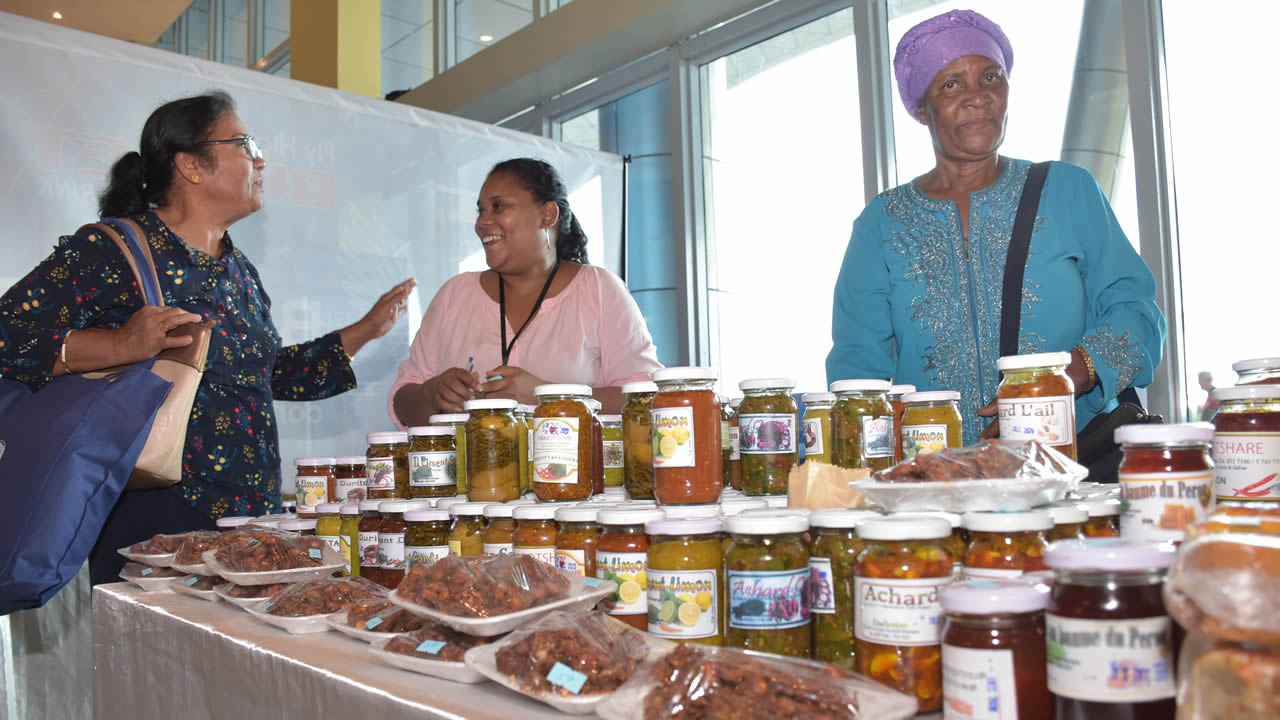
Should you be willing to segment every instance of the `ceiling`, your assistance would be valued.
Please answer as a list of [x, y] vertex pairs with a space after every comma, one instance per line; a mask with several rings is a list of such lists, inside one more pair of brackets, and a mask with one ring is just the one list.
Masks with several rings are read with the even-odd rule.
[[[6, 12], [132, 42], [154, 44], [160, 36], [181, 14], [193, 0], [0, 0], [0, 11]], [[60, 21], [52, 18], [55, 11], [62, 13], [63, 17]]]

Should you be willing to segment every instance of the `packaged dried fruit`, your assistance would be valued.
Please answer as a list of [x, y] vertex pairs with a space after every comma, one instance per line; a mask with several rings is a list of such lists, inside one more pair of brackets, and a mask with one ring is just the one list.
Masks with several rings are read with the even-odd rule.
[[597, 611], [586, 613], [551, 612], [527, 628], [513, 632], [495, 646], [495, 664], [498, 671], [509, 677], [533, 695], [583, 696], [611, 692], [629, 680], [648, 653], [648, 646], [639, 632]]
[[434, 609], [446, 614], [469, 617], [492, 617], [520, 611], [567, 597], [569, 586], [566, 576], [547, 564], [533, 557], [508, 555], [472, 557], [450, 555], [433, 564], [414, 566], [398, 588], [397, 597], [412, 603]]
[[442, 625], [430, 623], [412, 632], [394, 637], [382, 648], [389, 652], [415, 657], [419, 659], [452, 662], [461, 662], [467, 650], [499, 640], [499, 637], [485, 637], [473, 636], [458, 632]]
[[370, 631], [386, 633], [402, 633], [415, 631], [425, 626], [427, 621], [401, 608], [382, 598], [356, 601], [347, 607], [347, 624], [352, 627]]
[[282, 617], [301, 617], [330, 614], [341, 611], [356, 602], [386, 596], [386, 589], [365, 579], [345, 577], [312, 580], [291, 584], [274, 594], [257, 609], [269, 614]]

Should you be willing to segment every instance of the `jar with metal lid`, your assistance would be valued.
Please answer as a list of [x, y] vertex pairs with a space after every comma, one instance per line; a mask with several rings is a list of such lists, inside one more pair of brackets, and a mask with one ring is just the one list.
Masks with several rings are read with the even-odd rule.
[[1099, 499], [1082, 501], [1077, 504], [1088, 512], [1088, 518], [1084, 527], [1084, 534], [1086, 538], [1120, 537], [1120, 518], [1122, 511], [1122, 504], [1120, 500], [1111, 498]]
[[722, 602], [723, 547], [719, 536], [722, 528], [720, 518], [679, 520], [650, 520], [645, 525], [649, 546], [646, 563], [647, 572], [648, 633], [677, 641], [708, 645], [724, 645]]
[[534, 489], [539, 502], [586, 500], [593, 494], [594, 483], [593, 470], [593, 415], [585, 402], [591, 394], [591, 387], [584, 385], [549, 384], [536, 387], [534, 392], [540, 401], [534, 416], [533, 450], [534, 454]]
[[379, 556], [379, 531], [382, 519], [378, 508], [382, 500], [368, 499], [359, 503], [361, 515], [358, 526], [358, 541], [359, 571], [353, 566], [353, 574], [382, 585], [384, 576]]
[[887, 400], [887, 392], [891, 386], [886, 380], [840, 380], [831, 384], [831, 390], [837, 397], [832, 409], [833, 464], [847, 468], [868, 468], [873, 472], [886, 469], [892, 465], [894, 456], [893, 411]]
[[1049, 506], [1047, 509], [1054, 523], [1054, 527], [1048, 532], [1046, 539], [1049, 543], [1067, 539], [1081, 539], [1085, 537], [1084, 528], [1088, 518], [1088, 512], [1074, 503], [1065, 503], [1065, 504]]
[[745, 395], [738, 409], [739, 421], [739, 444], [742, 466], [742, 491], [748, 495], [786, 495], [789, 472], [798, 462], [796, 423], [797, 406], [789, 391], [795, 387], [795, 381], [789, 378], [746, 379], [738, 384]]
[[379, 432], [367, 434], [369, 447], [366, 453], [367, 495], [370, 499], [408, 498], [409, 491], [408, 434], [404, 432]]
[[315, 527], [315, 533], [316, 537], [326, 542], [335, 553], [342, 554], [342, 549], [340, 541], [341, 529], [341, 518], [340, 514], [341, 504], [335, 503], [321, 503], [315, 507], [317, 515]]
[[908, 384], [896, 384], [891, 386], [887, 394], [887, 398], [893, 413], [893, 419], [892, 434], [895, 439], [894, 448], [894, 464], [903, 461], [903, 449], [900, 441], [902, 425], [902, 418], [905, 411], [905, 405], [902, 397], [907, 394], [916, 392], [916, 386]]
[[397, 499], [380, 502], [379, 507], [381, 518], [378, 534], [378, 554], [383, 578], [378, 582], [391, 590], [397, 587], [404, 578], [406, 570], [405, 565], [405, 536], [407, 527], [404, 517], [405, 512], [421, 507], [411, 501]]
[[315, 536], [316, 518], [292, 518], [294, 519], [282, 520], [277, 527], [281, 530], [296, 533], [300, 536]]
[[482, 538], [483, 542], [482, 547], [484, 556], [513, 555], [514, 545], [515, 521], [513, 517], [513, 510], [518, 506], [510, 503], [492, 503], [485, 506], [484, 513], [486, 525]]
[[603, 427], [603, 456], [604, 486], [608, 488], [612, 487], [623, 488], [625, 484], [625, 456], [622, 423], [622, 415], [607, 414], [599, 417]]
[[648, 521], [665, 519], [666, 515], [662, 509], [643, 507], [616, 507], [599, 510], [595, 521], [601, 528], [601, 534], [596, 544], [595, 577], [615, 584], [618, 590], [599, 604], [602, 611], [620, 621], [642, 631], [648, 630], [647, 577], [647, 555], [650, 544], [644, 526]]
[[584, 402], [592, 412], [592, 495], [599, 495], [604, 493], [604, 459], [603, 426], [600, 416], [602, 405], [599, 401], [588, 397]]
[[721, 419], [721, 483], [723, 488], [731, 488], [731, 468], [730, 464], [731, 446], [729, 428], [734, 412], [728, 403], [728, 399], [722, 395], [716, 395], [720, 405]]
[[532, 473], [532, 419], [536, 406], [520, 404], [516, 409], [515, 415], [517, 422], [517, 439], [518, 447], [517, 452], [520, 477], [520, 488], [521, 494], [533, 490]]
[[416, 426], [409, 428], [408, 434], [410, 439], [408, 455], [410, 471], [409, 498], [427, 498], [451, 496], [455, 494], [457, 483], [457, 471], [456, 432], [449, 426]]
[[328, 502], [336, 493], [335, 482], [336, 458], [330, 457], [295, 458], [296, 475], [295, 484], [298, 517], [316, 518], [316, 505]]
[[558, 526], [555, 555], [557, 567], [561, 570], [584, 577], [596, 578], [596, 549], [602, 530], [595, 520], [599, 509], [588, 504], [581, 504], [575, 506], [558, 508], [554, 516]]
[[926, 454], [963, 446], [963, 436], [962, 419], [958, 405], [960, 393], [953, 391], [908, 392], [901, 399], [905, 411], [898, 417], [899, 435], [903, 460], [911, 460], [918, 454]]
[[448, 511], [433, 509], [418, 509], [405, 512], [404, 519], [406, 524], [404, 549], [405, 561], [404, 573], [407, 575], [414, 565], [430, 565], [450, 554], [449, 544], [450, 516]]
[[726, 645], [751, 650], [807, 658], [811, 655], [809, 579], [809, 552], [800, 538], [809, 528], [805, 518], [782, 511], [753, 511], [726, 518], [725, 525], [732, 539], [724, 560], [727, 577], [728, 626], [726, 630]]
[[801, 434], [804, 451], [804, 462], [814, 461], [830, 463], [832, 446], [832, 432], [831, 409], [835, 401], [835, 394], [827, 392], [802, 394], [802, 401], [805, 407], [802, 422]]
[[653, 499], [653, 451], [651, 433], [651, 406], [653, 397], [657, 391], [657, 385], [650, 381], [625, 383], [621, 389], [627, 400], [622, 413], [622, 421], [624, 445], [624, 485], [631, 499]]
[[1213, 419], [1214, 429], [1213, 457], [1215, 465], [1215, 492], [1219, 503], [1237, 503], [1280, 500], [1280, 386], [1269, 384], [1253, 384], [1213, 390], [1213, 396], [1220, 406]]
[[997, 391], [999, 414], [1000, 440], [1007, 442], [1025, 442], [1034, 440], [1058, 450], [1074, 460], [1077, 456], [1075, 417], [1075, 390], [1073, 382], [1066, 371], [1071, 361], [1070, 352], [1052, 352], [1000, 357], [997, 362], [997, 369], [1004, 375]]
[[1123, 456], [1117, 473], [1127, 507], [1120, 520], [1122, 536], [1143, 542], [1182, 542], [1187, 526], [1204, 519], [1213, 496], [1214, 463], [1210, 453], [1214, 432], [1208, 423], [1191, 424], [1150, 424], [1121, 426], [1114, 431], [1115, 442], [1122, 446]]
[[851, 672], [857, 672], [854, 630], [856, 599], [854, 592], [857, 556], [866, 545], [856, 533], [857, 524], [867, 519], [881, 517], [877, 512], [846, 509], [825, 509], [813, 513], [808, 517], [813, 538], [810, 550], [810, 583], [811, 641], [814, 659], [835, 664]]
[[452, 427], [455, 432], [455, 449], [457, 456], [457, 493], [464, 496], [467, 491], [467, 479], [466, 456], [467, 447], [465, 425], [470, 416], [466, 413], [448, 413], [429, 416], [429, 424], [434, 425]]
[[729, 400], [730, 414], [729, 428], [730, 440], [730, 451], [729, 455], [730, 465], [729, 472], [731, 488], [737, 491], [742, 491], [742, 477], [740, 435], [740, 422], [738, 414], [742, 397], [736, 397]]
[[1053, 702], [1047, 685], [1044, 610], [1048, 602], [1048, 587], [1010, 580], [981, 580], [953, 584], [940, 590], [940, 601], [947, 618], [942, 638], [943, 692], [949, 705], [984, 710], [969, 717], [1040, 718], [1047, 720], [1053, 717]]
[[359, 535], [359, 524], [361, 520], [361, 511], [358, 503], [345, 502], [340, 505], [339, 553], [344, 557], [344, 574], [351, 576], [359, 576], [360, 572]]
[[1232, 364], [1232, 368], [1238, 375], [1237, 386], [1256, 384], [1280, 384], [1280, 357], [1270, 357], [1237, 361]]
[[335, 491], [332, 502], [349, 503], [357, 506], [362, 501], [367, 499], [367, 486], [368, 482], [366, 465], [368, 460], [363, 456], [342, 456], [336, 458], [335, 475]]
[[558, 507], [552, 504], [518, 505], [513, 511], [513, 516], [516, 526], [513, 538], [514, 544], [513, 551], [516, 556], [527, 555], [535, 557], [553, 567], [556, 567], [555, 542], [558, 530], [554, 517]]
[[968, 530], [969, 541], [963, 560], [965, 580], [986, 579], [1013, 579], [1027, 572], [1047, 570], [1044, 557], [1048, 545], [1045, 535], [1054, 525], [1051, 514], [1043, 509], [1019, 512], [968, 512], [963, 517], [963, 525]]
[[246, 516], [224, 516], [215, 521], [216, 528], [221, 532], [226, 532], [243, 526], [251, 522], [253, 518]]
[[1045, 615], [1049, 689], [1053, 696], [1055, 716], [1058, 720], [1140, 720], [1173, 718], [1175, 713], [1175, 665], [1181, 640], [1181, 630], [1171, 622], [1164, 605], [1161, 586], [1176, 554], [1173, 545], [1140, 543], [1116, 538], [1059, 541], [1050, 548], [1046, 560], [1056, 573]]
[[469, 400], [463, 405], [470, 415], [464, 430], [468, 439], [467, 450], [467, 496], [471, 502], [504, 502], [516, 499], [520, 494], [520, 481], [517, 455], [518, 451], [517, 424], [514, 414], [517, 402], [509, 399]]
[[938, 592], [952, 581], [952, 559], [942, 541], [951, 535], [951, 527], [944, 519], [925, 516], [900, 516], [864, 520], [855, 530], [865, 543], [855, 565], [855, 621], [856, 653], [860, 674], [916, 698], [919, 712], [933, 712], [942, 709], [941, 629], [943, 616]]
[[702, 367], [675, 367], [656, 370], [652, 376], [659, 389], [653, 400], [651, 413], [655, 493], [657, 499], [662, 505], [711, 503], [718, 501], [722, 488], [722, 477], [720, 445], [720, 404], [713, 388], [717, 375], [715, 369]]
[[449, 549], [452, 554], [464, 557], [477, 557], [485, 555], [483, 550], [485, 525], [484, 512], [489, 503], [469, 502], [462, 502], [451, 505], [447, 510], [451, 518], [451, 525], [448, 538]]

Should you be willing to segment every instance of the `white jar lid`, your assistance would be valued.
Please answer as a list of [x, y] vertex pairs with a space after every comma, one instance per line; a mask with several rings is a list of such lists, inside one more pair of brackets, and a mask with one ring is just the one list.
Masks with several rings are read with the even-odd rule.
[[1020, 512], [1001, 512], [973, 511], [964, 513], [962, 523], [967, 530], [979, 532], [1017, 532], [1040, 531], [1052, 529], [1054, 522], [1049, 512], [1040, 509]]
[[945, 402], [958, 401], [961, 397], [959, 391], [943, 390], [941, 391], [934, 391], [912, 392], [906, 393], [901, 397], [902, 403], [935, 402]]
[[722, 530], [722, 518], [709, 518], [673, 519], [651, 520], [646, 523], [646, 533], [650, 535], [698, 535], [718, 533]]
[[769, 505], [764, 499], [753, 497], [735, 497], [722, 500], [719, 506], [723, 515], [728, 516], [735, 515], [744, 511], [760, 509], [768, 509]]
[[983, 579], [948, 584], [940, 590], [940, 602], [944, 612], [988, 616], [999, 613], [1025, 613], [1045, 610], [1049, 599], [1049, 587], [1019, 580]]
[[1211, 443], [1214, 437], [1214, 426], [1209, 423], [1188, 423], [1186, 424], [1138, 424], [1122, 426], [1114, 430], [1114, 441], [1119, 444], [1129, 444], [1150, 445], [1184, 443]]
[[867, 540], [914, 540], [937, 539], [948, 537], [951, 533], [951, 528], [947, 521], [941, 518], [918, 515], [904, 516], [906, 515], [867, 519], [856, 527], [858, 536]]
[[260, 527], [271, 528], [278, 528], [282, 521], [281, 519], [275, 519], [259, 518], [251, 521], [247, 524]]
[[342, 503], [340, 506], [340, 515], [359, 515], [361, 511], [359, 505], [354, 503]]
[[403, 513], [412, 510], [421, 509], [419, 504], [402, 498], [398, 498], [379, 501], [378, 510], [381, 513]]
[[1217, 401], [1248, 400], [1271, 400], [1280, 398], [1280, 384], [1257, 384], [1215, 389], [1212, 393], [1213, 399]]
[[602, 403], [594, 398], [587, 398], [582, 402], [594, 413], [598, 414], [602, 407]]
[[514, 399], [478, 399], [466, 401], [463, 406], [465, 411], [498, 409], [501, 410], [510, 410], [514, 411], [518, 404]]
[[307, 457], [305, 458], [299, 458], [295, 459], [295, 466], [301, 467], [320, 466], [325, 466], [337, 464], [337, 459], [334, 457]]
[[649, 393], [656, 393], [658, 389], [656, 383], [649, 381], [640, 381], [625, 383], [621, 386], [621, 392], [624, 394]]
[[804, 393], [801, 398], [803, 403], [807, 405], [817, 403], [829, 403], [834, 402], [836, 398], [833, 392], [813, 392], [811, 393]]
[[322, 503], [315, 506], [315, 511], [319, 514], [339, 514], [343, 504], [341, 503]]
[[996, 368], [1001, 371], [1041, 367], [1066, 366], [1071, 363], [1071, 356], [1069, 352], [1051, 352], [1047, 353], [1040, 353], [999, 357]]
[[[692, 519], [720, 517], [724, 515], [721, 505], [713, 504], [692, 504], [690, 505], [670, 505], [661, 507], [667, 519]], [[759, 507], [765, 507], [762, 503]]]
[[1056, 506], [1050, 506], [1047, 510], [1055, 525], [1068, 524], [1077, 524], [1085, 522], [1088, 518], [1088, 511], [1076, 505], [1058, 505]]
[[449, 520], [449, 512], [440, 510], [413, 510], [405, 513], [403, 518], [407, 522], [440, 522]]
[[469, 419], [469, 415], [465, 413], [448, 413], [429, 416], [429, 423], [434, 424], [448, 424], [465, 422]]
[[888, 517], [926, 517], [939, 518], [944, 520], [954, 529], [962, 526], [962, 514], [943, 511], [916, 511], [914, 512], [905, 512], [892, 514]]
[[601, 525], [613, 526], [644, 525], [650, 521], [666, 519], [668, 515], [664, 509], [655, 507], [635, 506], [618, 506], [599, 510], [595, 521]]
[[1169, 568], [1175, 559], [1176, 549], [1171, 543], [1142, 543], [1122, 538], [1065, 539], [1051, 544], [1045, 556], [1045, 563], [1053, 569], [1116, 571], [1136, 571]]
[[775, 509], [788, 508], [788, 495], [769, 495], [767, 496], [758, 496], [757, 499], [763, 500], [766, 504], [768, 508]]
[[597, 515], [601, 508], [598, 503], [594, 505], [585, 503], [571, 506], [557, 508], [553, 518], [558, 522], [595, 522]]
[[410, 437], [421, 436], [451, 436], [455, 434], [455, 429], [451, 427], [437, 426], [415, 426], [408, 429], [408, 433]]
[[842, 529], [855, 528], [862, 522], [870, 519], [884, 517], [877, 512], [865, 510], [843, 509], [825, 509], [814, 512], [809, 515], [809, 525], [814, 528], [833, 528]]
[[[622, 416], [614, 414], [604, 414], [598, 416], [602, 424], [620, 424], [622, 421]], [[610, 489], [613, 488], [606, 488], [606, 491]]]
[[1238, 373], [1259, 370], [1263, 370], [1280, 369], [1280, 357], [1269, 357], [1265, 358], [1260, 358], [1241, 360], [1232, 364], [1232, 370]]
[[564, 506], [554, 503], [540, 503], [536, 504], [531, 504], [519, 505], [514, 508], [513, 517], [518, 520], [532, 519], [533, 520], [553, 520], [558, 509]]
[[447, 509], [455, 504], [466, 502], [468, 501], [467, 495], [457, 495], [455, 496], [448, 496], [437, 499], [434, 506], [437, 509]]
[[770, 535], [792, 533], [802, 533], [809, 529], [809, 522], [804, 516], [783, 510], [752, 510], [725, 519], [726, 530], [731, 534], [754, 535]]
[[483, 514], [485, 518], [512, 518], [516, 505], [505, 503], [486, 503]]
[[447, 512], [454, 517], [462, 516], [467, 517], [483, 517], [486, 509], [489, 503], [481, 502], [460, 502], [451, 504], [447, 509]]
[[1101, 517], [1117, 516], [1122, 514], [1122, 501], [1115, 498], [1106, 498], [1104, 499], [1094, 499], [1079, 501], [1078, 505], [1086, 509], [1090, 518]]
[[625, 487], [606, 487], [602, 496], [611, 501], [625, 502], [627, 499], [627, 493]]
[[252, 518], [248, 516], [224, 516], [216, 520], [216, 527], [223, 528], [232, 528], [242, 526], [250, 522]]
[[888, 381], [875, 379], [850, 379], [846, 380], [839, 380], [831, 383], [830, 387], [830, 391], [837, 394], [847, 392], [887, 392], [891, 389], [891, 385]]
[[367, 463], [367, 458], [364, 456], [341, 456], [336, 458], [336, 464], [341, 465], [363, 465]]
[[315, 529], [316, 523], [316, 519], [303, 519], [299, 518], [280, 521], [277, 527], [282, 530], [292, 531], [296, 532], [298, 531]]
[[916, 392], [917, 389], [915, 385], [907, 384], [893, 384], [888, 391], [890, 395], [904, 395], [908, 393]]
[[362, 513], [371, 511], [375, 512], [379, 510], [379, 507], [383, 500], [375, 499], [366, 499], [359, 502], [359, 508]]
[[710, 367], [686, 367], [677, 367], [663, 368], [652, 372], [652, 380], [657, 383], [687, 380], [718, 380], [718, 370]]
[[547, 396], [576, 396], [589, 397], [593, 394], [591, 386], [580, 384], [545, 384], [534, 387], [534, 395], [538, 397]]
[[409, 435], [405, 432], [391, 431], [393, 432], [376, 432], [367, 434], [367, 443], [370, 445], [379, 445], [388, 444], [407, 443]]
[[739, 389], [744, 392], [749, 391], [767, 389], [785, 389], [789, 390], [794, 388], [796, 384], [794, 379], [781, 377], [774, 378], [762, 378], [742, 380], [739, 384]]

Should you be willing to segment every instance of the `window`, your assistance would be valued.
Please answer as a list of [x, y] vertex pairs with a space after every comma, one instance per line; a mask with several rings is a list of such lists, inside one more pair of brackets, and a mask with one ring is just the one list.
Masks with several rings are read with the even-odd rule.
[[381, 55], [380, 82], [382, 95], [397, 90], [407, 90], [415, 88], [434, 76], [434, 0], [382, 0], [381, 7], [380, 29], [382, 50]]
[[248, 66], [249, 32], [249, 0], [221, 0], [222, 24], [221, 42], [222, 50], [220, 61], [227, 64], [243, 67]]
[[456, 62], [461, 62], [496, 41], [531, 23], [533, 19], [533, 0], [453, 0], [455, 4], [455, 24]]

